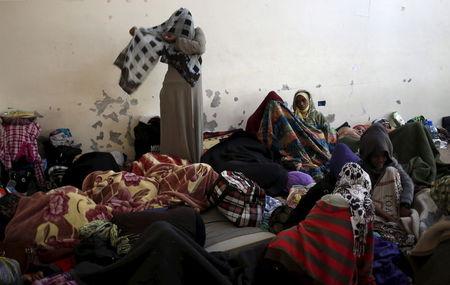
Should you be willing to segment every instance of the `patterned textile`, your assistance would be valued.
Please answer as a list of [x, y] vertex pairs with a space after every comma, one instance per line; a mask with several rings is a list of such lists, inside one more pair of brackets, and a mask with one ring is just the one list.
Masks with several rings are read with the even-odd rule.
[[91, 221], [99, 219], [104, 219], [108, 220], [112, 218], [111, 209], [103, 205], [97, 205], [83, 193], [74, 187], [66, 186], [52, 190], [46, 193], [38, 192], [28, 197], [22, 197], [19, 202], [15, 215], [6, 227], [5, 236], [5, 242], [20, 242], [31, 245], [36, 245], [44, 249], [53, 250], [72, 248], [78, 241], [78, 234], [81, 227]]
[[346, 163], [353, 162], [357, 163], [361, 160], [358, 155], [357, 155], [346, 145], [342, 143], [337, 143], [339, 144], [336, 144], [333, 151], [332, 156], [329, 162], [329, 167], [331, 175], [337, 179], [339, 174], [342, 169], [342, 168]]
[[398, 243], [402, 247], [412, 246], [415, 241], [415, 236], [412, 234], [408, 234], [400, 223], [399, 211], [400, 195], [402, 188], [399, 172], [393, 167], [387, 167], [385, 173], [372, 190], [372, 200], [375, 207], [380, 209], [399, 222], [391, 222], [378, 215], [375, 217], [374, 230], [380, 234], [382, 238], [389, 241]]
[[63, 273], [59, 274], [44, 278], [40, 280], [37, 280], [32, 283], [32, 285], [78, 285], [78, 284], [69, 273]]
[[431, 190], [431, 196], [440, 210], [446, 215], [450, 215], [450, 175], [447, 175], [435, 181], [435, 182]]
[[263, 219], [264, 214], [265, 194], [264, 190], [257, 185], [257, 184], [240, 172], [228, 171], [222, 171], [219, 178], [213, 188], [208, 194], [208, 199], [223, 215], [237, 226], [239, 227], [250, 226], [259, 226]]
[[275, 209], [282, 206], [282, 205], [281, 201], [272, 197], [268, 195], [266, 195], [265, 199], [265, 203], [263, 220], [260, 227], [265, 230], [268, 230], [269, 228], [269, 221], [272, 214]]
[[175, 68], [192, 87], [200, 77], [200, 72], [202, 60], [200, 55], [186, 55], [176, 49], [174, 43], [168, 43], [162, 40], [162, 35], [166, 32], [171, 33], [178, 37], [184, 37], [192, 40], [195, 36], [194, 25], [191, 12], [184, 8], [180, 8], [166, 21], [160, 25], [148, 29], [144, 28], [136, 29], [132, 39], [123, 51], [119, 55], [114, 63], [117, 66], [122, 70], [121, 78], [119, 83], [123, 90], [130, 94], [136, 90], [138, 86], [142, 83], [157, 63], [160, 56], [162, 56], [161, 61], [169, 64]]
[[353, 250], [355, 254], [359, 256], [364, 254], [366, 237], [368, 233], [368, 224], [372, 222], [374, 218], [374, 208], [370, 197], [371, 183], [369, 175], [356, 163], [348, 163], [343, 166], [338, 178], [334, 192], [339, 194], [350, 204], [351, 221], [354, 237], [354, 243]]
[[38, 152], [37, 138], [41, 130], [41, 128], [37, 122], [33, 122], [26, 125], [16, 125], [2, 124], [0, 128], [0, 163], [1, 161], [6, 169], [7, 170], [11, 169], [14, 161], [17, 161], [20, 157], [25, 157], [27, 161], [33, 163], [34, 165], [36, 179], [41, 187], [45, 187], [45, 181], [42, 166], [41, 158]]
[[0, 284], [5, 285], [21, 285], [22, 283], [22, 279], [21, 272], [19, 264], [16, 260], [4, 257], [0, 257]]
[[206, 190], [210, 188], [216, 180], [218, 175], [209, 165], [200, 163], [198, 164], [187, 164], [187, 161], [179, 159], [174, 159], [166, 155], [148, 153], [133, 163], [132, 172], [96, 172], [92, 173], [85, 179], [82, 187], [86, 194], [96, 202], [111, 206], [115, 212], [121, 213], [126, 212], [139, 211], [151, 208], [157, 208], [164, 207], [175, 204], [186, 204], [199, 211], [205, 210], [209, 204], [206, 199]]
[[304, 123], [304, 121], [300, 120], [287, 108], [279, 102], [275, 101], [270, 101], [266, 107], [260, 128], [257, 135], [259, 140], [270, 149], [282, 156], [282, 163], [286, 168], [290, 169], [303, 171], [308, 173], [315, 178], [323, 176], [321, 166], [328, 161], [331, 156], [329, 150], [329, 146], [325, 139], [323, 132]]
[[51, 142], [54, 147], [61, 146], [73, 146], [74, 144], [74, 139], [70, 131], [70, 129], [66, 128], [60, 128], [53, 131], [49, 134], [49, 138]]
[[[372, 274], [373, 246], [372, 223], [367, 224], [368, 229], [365, 244], [364, 254], [360, 256], [355, 255], [353, 250], [354, 242], [354, 235], [351, 222], [351, 217], [348, 206], [335, 206], [323, 200], [319, 200], [304, 221], [295, 226], [280, 232], [268, 246], [266, 250], [265, 258], [281, 263], [290, 272], [305, 272], [319, 284], [333, 285], [338, 284], [346, 285], [351, 284], [375, 284]], [[340, 196], [336, 194], [346, 204], [347, 202]]]

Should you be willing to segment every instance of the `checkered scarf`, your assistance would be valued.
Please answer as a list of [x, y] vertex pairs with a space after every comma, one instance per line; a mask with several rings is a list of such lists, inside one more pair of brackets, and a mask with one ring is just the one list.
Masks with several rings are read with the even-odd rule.
[[133, 93], [145, 79], [157, 63], [161, 55], [161, 62], [168, 63], [176, 69], [191, 86], [194, 86], [200, 76], [202, 58], [198, 55], [187, 55], [177, 50], [174, 43], [168, 43], [162, 40], [162, 35], [166, 32], [172, 33], [177, 37], [184, 37], [190, 39], [195, 38], [195, 30], [192, 15], [186, 8], [180, 8], [166, 21], [160, 25], [150, 28], [142, 28], [136, 29], [133, 37], [130, 42], [113, 63], [122, 70], [119, 85], [129, 94]]
[[362, 255], [365, 251], [365, 246], [366, 236], [368, 232], [368, 224], [373, 221], [374, 215], [374, 207], [370, 196], [371, 186], [370, 176], [356, 163], [351, 162], [344, 165], [339, 175], [334, 192], [340, 194], [349, 204], [351, 216], [351, 221], [354, 237], [354, 246], [353, 250], [356, 256]]

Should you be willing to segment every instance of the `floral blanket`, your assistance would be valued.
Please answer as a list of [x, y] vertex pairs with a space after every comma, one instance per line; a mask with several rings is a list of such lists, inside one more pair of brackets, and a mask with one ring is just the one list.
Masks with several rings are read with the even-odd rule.
[[185, 161], [162, 155], [146, 154], [133, 164], [132, 172], [96, 171], [87, 176], [82, 185], [83, 191], [71, 186], [67, 186], [55, 189], [46, 193], [38, 192], [31, 196], [21, 198], [16, 213], [6, 228], [5, 237], [5, 242], [15, 242], [19, 241], [31, 245], [35, 244], [39, 248], [51, 251], [49, 262], [62, 257], [78, 243], [78, 232], [82, 226], [94, 220], [110, 220], [114, 213], [132, 212], [178, 204], [186, 204], [199, 211], [203, 211], [209, 206], [206, 196], [206, 192], [214, 183], [219, 176], [208, 164], [189, 164]]

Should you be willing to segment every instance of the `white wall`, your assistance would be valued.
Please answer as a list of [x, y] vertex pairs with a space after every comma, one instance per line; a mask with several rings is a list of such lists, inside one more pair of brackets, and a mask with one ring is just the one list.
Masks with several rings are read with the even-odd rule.
[[[405, 119], [421, 114], [439, 123], [442, 116], [450, 115], [449, 92], [450, 64], [450, 1], [390, 0], [279, 0], [178, 1], [172, 0], [42, 0], [6, 1], [2, 0], [0, 6], [0, 112], [9, 108], [35, 110], [43, 116], [39, 121], [46, 134], [57, 127], [68, 127], [86, 151], [96, 147], [101, 150], [122, 149], [131, 154], [132, 138], [128, 136], [140, 115], [159, 113], [159, 94], [166, 66], [159, 64], [136, 93], [127, 96], [118, 86], [119, 70], [111, 63], [129, 40], [128, 29], [132, 26], [153, 26], [167, 19], [174, 10], [182, 6], [192, 10], [196, 24], [202, 26], [207, 38], [207, 52], [204, 56], [203, 80], [204, 94], [204, 110], [207, 120], [206, 126], [216, 131], [245, 126], [246, 118], [251, 114], [268, 91], [275, 90], [290, 103], [295, 89], [309, 89], [317, 100], [326, 100], [326, 106], [318, 109], [334, 118], [333, 125], [337, 126], [345, 121], [356, 123], [383, 116], [398, 110]], [[117, 116], [117, 123], [110, 116], [114, 111]], [[103, 126], [93, 127], [99, 120]]]

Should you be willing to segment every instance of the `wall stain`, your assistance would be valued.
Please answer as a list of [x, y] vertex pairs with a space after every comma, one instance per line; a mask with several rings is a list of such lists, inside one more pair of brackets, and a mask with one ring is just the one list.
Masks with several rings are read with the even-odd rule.
[[110, 20], [113, 18], [112, 15], [109, 15], [108, 18]]
[[205, 92], [207, 97], [210, 98], [212, 97], [213, 93], [214, 92], [210, 89], [206, 89]]
[[217, 118], [217, 113], [214, 113], [212, 116], [215, 118]]
[[76, 105], [81, 106], [83, 104], [80, 102]]
[[41, 118], [45, 117], [44, 116], [38, 112], [36, 110], [34, 113], [36, 117]]
[[106, 147], [111, 148], [112, 146], [112, 145], [108, 143], [106, 146]]
[[103, 140], [104, 136], [104, 132], [102, 130], [96, 138], [96, 140]]
[[333, 123], [335, 120], [335, 114], [330, 114], [326, 116], [326, 120], [330, 123]]
[[129, 146], [134, 146], [134, 142], [132, 134], [132, 129], [131, 125], [132, 121], [132, 116], [129, 116], [128, 119], [127, 132], [126, 130], [125, 139], [126, 139]]
[[396, 100], [397, 105], [398, 104], [401, 104], [401, 100]]
[[243, 112], [244, 116], [246, 112], [244, 109]]
[[102, 145], [100, 145], [99, 148], [102, 149], [105, 147]]
[[117, 122], [119, 122], [118, 115], [114, 112], [110, 113], [112, 114], [107, 115], [103, 115], [103, 118], [107, 119], [109, 118], [114, 121]]
[[244, 120], [241, 120], [238, 124], [238, 126], [241, 126], [243, 124]]
[[353, 86], [354, 85], [354, 81], [352, 80], [351, 79], [350, 85]]
[[49, 110], [52, 110], [52, 108], [53, 107], [49, 106]]
[[96, 109], [92, 108], [89, 108], [90, 111], [95, 112], [96, 112]]
[[410, 83], [412, 80], [410, 77], [407, 82]]
[[100, 121], [98, 121], [91, 126], [93, 128], [102, 127], [103, 123]]
[[123, 143], [123, 141], [119, 139], [121, 135], [121, 133], [112, 131], [110, 131], [109, 135], [109, 139], [110, 141], [119, 145], [122, 145]]
[[130, 100], [130, 104], [133, 105], [137, 105], [138, 103], [138, 99], [133, 98], [133, 99]]
[[263, 90], [260, 88], [257, 90], [260, 92]]
[[238, 97], [234, 97], [234, 101], [236, 102], [240, 99]]
[[204, 130], [207, 131], [215, 131], [215, 130], [218, 125], [216, 121], [214, 120], [208, 122], [207, 119], [207, 117], [205, 113], [203, 113], [203, 120]]
[[58, 107], [57, 110], [58, 111], [62, 110]]
[[283, 84], [281, 90], [290, 90], [290, 88], [287, 84]]
[[219, 106], [220, 104], [220, 99], [221, 101], [220, 94], [221, 93], [216, 92], [212, 101], [210, 105], [210, 107], [215, 108]]
[[124, 100], [120, 97], [117, 97], [117, 99], [114, 99], [108, 95], [105, 91], [106, 90], [102, 90], [104, 99], [100, 100], [97, 100], [94, 104], [97, 110], [97, 115], [101, 115], [106, 109], [108, 106], [114, 103], [119, 103], [119, 104], [123, 103]]
[[229, 94], [229, 91], [225, 89], [224, 92], [227, 94]]
[[98, 151], [98, 143], [91, 138], [90, 140], [92, 144], [90, 147], [90, 149], [94, 151]]
[[123, 106], [122, 104], [122, 108], [119, 112], [120, 115], [126, 116], [128, 112], [130, 106], [128, 102], [124, 102]]
[[323, 85], [319, 84], [314, 87], [319, 88]]
[[401, 11], [405, 11], [406, 7], [402, 6], [401, 9]]

